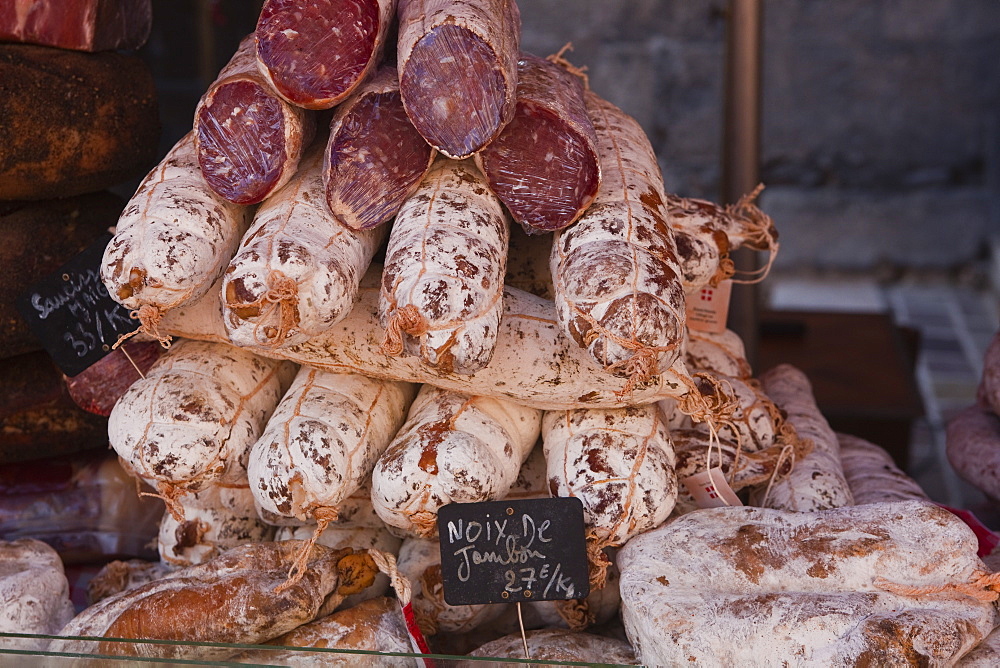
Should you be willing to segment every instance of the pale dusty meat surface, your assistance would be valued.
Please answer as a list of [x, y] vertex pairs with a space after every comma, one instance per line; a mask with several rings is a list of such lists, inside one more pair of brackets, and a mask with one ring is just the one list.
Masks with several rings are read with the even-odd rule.
[[372, 503], [377, 514], [388, 524], [404, 534], [428, 538], [437, 534], [436, 519], [439, 508], [449, 503], [487, 501], [503, 498], [516, 480], [522, 465], [538, 439], [542, 416], [541, 411], [494, 398], [470, 396], [425, 385], [411, 407], [406, 421], [376, 464], [372, 474]]
[[[504, 309], [494, 354], [489, 364], [479, 371], [468, 375], [426, 368], [414, 358], [388, 356], [380, 351], [385, 335], [379, 320], [378, 287], [381, 267], [373, 264], [362, 284], [355, 307], [347, 316], [324, 334], [287, 349], [258, 349], [259, 354], [341, 373], [358, 373], [374, 377], [425, 383], [472, 395], [490, 396], [545, 410], [577, 408], [604, 408], [651, 403], [668, 397], [685, 398], [691, 393], [689, 377], [682, 359], [642, 385], [627, 390], [627, 380], [611, 376], [563, 334], [552, 302], [513, 288], [504, 290]], [[222, 322], [221, 303], [216, 292], [188, 308], [182, 307], [168, 314], [161, 323], [161, 331], [180, 337], [218, 342], [228, 341]]]
[[[69, 586], [60, 557], [53, 548], [42, 542], [32, 539], [21, 539], [14, 541], [0, 541], [0, 633], [47, 635], [55, 634], [76, 614], [70, 598]], [[47, 639], [0, 639], [0, 647], [25, 650], [42, 650], [48, 643]]]
[[898, 588], [968, 584], [985, 568], [977, 556], [977, 538], [965, 524], [949, 512], [925, 501], [904, 501], [802, 513], [747, 507], [700, 509], [630, 541], [619, 553], [625, 629], [642, 662], [652, 665], [677, 665], [691, 661], [704, 666], [951, 665], [993, 629], [994, 604], [952, 590], [925, 596], [908, 595]]
[[155, 309], [161, 314], [175, 307], [193, 302], [206, 294], [227, 267], [250, 220], [250, 209], [227, 201], [212, 191], [201, 175], [192, 132], [184, 136], [146, 177], [121, 214], [114, 235], [105, 250], [101, 266], [101, 278], [113, 299], [130, 309], [138, 310], [145, 306]]
[[485, 180], [472, 161], [457, 161], [440, 158], [397, 214], [388, 240], [379, 306], [386, 337], [383, 351], [390, 355], [417, 356], [423, 364], [442, 371], [468, 375], [487, 366], [496, 346], [503, 306], [503, 294], [510, 227], [501, 202], [489, 190]]
[[337, 520], [339, 505], [360, 488], [370, 475], [376, 462], [402, 424], [418, 387], [411, 384], [374, 379], [355, 374], [335, 374], [308, 367], [301, 367], [291, 386], [282, 398], [257, 442], [250, 449], [248, 468], [250, 487], [258, 506], [271, 513], [305, 522]]

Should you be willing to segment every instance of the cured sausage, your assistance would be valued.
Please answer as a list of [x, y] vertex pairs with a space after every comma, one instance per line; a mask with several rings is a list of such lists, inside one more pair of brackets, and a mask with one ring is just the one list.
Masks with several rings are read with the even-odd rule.
[[129, 340], [77, 375], [65, 378], [66, 387], [70, 397], [76, 404], [88, 412], [104, 416], [109, 416], [115, 404], [122, 394], [147, 371], [163, 352], [162, 346], [157, 341], [143, 341]]
[[[512, 288], [504, 291], [504, 308], [496, 347], [490, 363], [480, 371], [467, 375], [427, 367], [414, 358], [388, 356], [381, 352], [384, 336], [379, 320], [378, 294], [379, 266], [373, 265], [359, 291], [358, 301], [347, 317], [324, 333], [297, 345], [282, 349], [259, 349], [259, 354], [341, 373], [358, 373], [374, 377], [426, 383], [471, 395], [491, 396], [546, 410], [555, 410], [582, 407], [619, 407], [625, 404], [651, 403], [668, 397], [678, 398], [682, 403], [700, 398], [681, 359], [643, 386], [626, 392], [625, 383], [608, 374], [563, 334], [552, 302]], [[163, 332], [181, 337], [219, 342], [228, 341], [222, 321], [221, 301], [215, 294], [197, 303], [168, 313], [162, 324]]]
[[355, 230], [339, 225], [326, 206], [323, 187], [321, 147], [315, 147], [303, 161], [297, 174], [287, 185], [260, 206], [251, 226], [225, 271], [222, 289], [226, 314], [225, 322], [229, 340], [240, 347], [257, 348], [286, 347], [322, 333], [348, 313], [354, 303], [359, 283], [388, 229]]
[[488, 365], [495, 349], [503, 305], [502, 297], [509, 237], [508, 221], [500, 202], [489, 190], [482, 176], [472, 162], [440, 158], [417, 190], [404, 204], [396, 218], [389, 237], [380, 298], [381, 319], [387, 333], [382, 351], [390, 355], [416, 355], [426, 365], [442, 371], [470, 374]]
[[856, 505], [888, 501], [919, 500], [929, 501], [930, 499], [917, 482], [897, 467], [890, 454], [880, 447], [864, 439], [851, 435], [838, 433], [837, 437], [845, 476], [851, 490]]
[[80, 0], [73, 2], [58, 2], [42, 0], [11, 0], [0, 4], [0, 41], [14, 41], [38, 44], [54, 47], [92, 52], [118, 49], [127, 50], [138, 49], [146, 43], [152, 27], [152, 0]]
[[719, 282], [735, 275], [735, 266], [730, 257], [730, 252], [741, 247], [769, 253], [769, 261], [757, 275], [749, 277], [750, 282], [760, 281], [765, 276], [779, 249], [778, 236], [772, 220], [752, 203], [762, 188], [758, 188], [735, 203], [724, 207], [705, 200], [684, 198], [670, 193], [664, 195], [668, 222], [674, 233], [685, 292], [690, 294], [708, 285], [717, 286]]
[[[64, 638], [53, 641], [48, 650], [56, 652], [184, 659], [222, 660], [240, 651], [234, 644], [259, 644], [330, 612], [348, 595], [371, 584], [377, 569], [370, 556], [347, 549], [336, 550], [315, 544], [309, 549], [307, 567], [301, 579], [284, 587], [289, 566], [304, 544], [300, 541], [251, 543], [233, 548], [202, 564], [176, 570], [159, 579], [102, 600], [75, 617], [58, 634]], [[96, 643], [76, 636], [182, 641], [170, 643], [125, 643], [112, 640]]]
[[551, 267], [560, 322], [569, 336], [607, 370], [630, 380], [630, 388], [643, 383], [672, 365], [679, 355], [685, 331], [685, 298], [673, 235], [667, 225], [662, 179], [653, 149], [638, 122], [589, 90], [584, 96], [597, 136], [602, 172], [601, 186], [593, 204], [574, 225], [558, 232], [553, 244]]
[[145, 377], [132, 385], [115, 406], [109, 419], [108, 438], [128, 470], [151, 484], [164, 496], [172, 513], [181, 515], [170, 503], [186, 492], [196, 492], [215, 484], [246, 485], [246, 461], [250, 448], [257, 439], [295, 372], [295, 366], [260, 357], [234, 346], [193, 341], [181, 341], [160, 358]]
[[[141, 175], [157, 162], [160, 129], [156, 85], [150, 67], [140, 55], [111, 52], [93, 54], [27, 44], [0, 44], [0, 80], [4, 85], [0, 105], [0, 200], [38, 200], [67, 197], [100, 191]], [[67, 2], [56, 3], [62, 12]]]
[[194, 129], [199, 168], [207, 183], [217, 194], [234, 203], [247, 205], [259, 203], [287, 182], [296, 171], [303, 152], [315, 136], [315, 117], [304, 109], [290, 104], [279, 96], [257, 69], [254, 36], [250, 34], [242, 40], [235, 54], [201, 98], [195, 110]]
[[626, 633], [643, 665], [747, 666], [780, 664], [782, 659], [799, 666], [855, 666], [952, 665], [994, 628], [994, 607], [987, 595], [976, 599], [974, 581], [985, 570], [977, 555], [976, 535], [956, 516], [926, 501], [902, 501], [846, 507], [817, 512], [791, 512], [749, 507], [708, 508], [686, 515], [631, 540], [619, 553], [623, 620]]
[[597, 149], [597, 138], [583, 100], [583, 84], [580, 78], [554, 62], [528, 54], [522, 54], [518, 63], [517, 101], [513, 118], [496, 138], [476, 154], [476, 160], [494, 193], [502, 200], [514, 220], [529, 234], [539, 234], [568, 227], [585, 211], [597, 194], [601, 179], [601, 167]]
[[610, 546], [620, 546], [633, 536], [657, 526], [666, 520], [674, 506], [678, 493], [673, 445], [658, 408], [653, 405], [612, 409], [581, 409], [544, 413], [542, 431], [550, 495], [555, 496], [572, 496], [580, 499], [583, 505], [592, 568], [591, 583], [599, 588], [603, 587], [608, 560], [603, 555], [603, 549]]
[[355, 374], [335, 374], [303, 366], [269, 420], [263, 433], [250, 450], [248, 469], [250, 485], [259, 507], [271, 513], [305, 522], [323, 521], [323, 527], [337, 518], [339, 505], [361, 486], [403, 422], [408, 408], [416, 393], [416, 387], [407, 383], [378, 380]]
[[396, 9], [396, 0], [316, 0], [305, 4], [297, 0], [265, 0], [255, 30], [258, 65], [262, 74], [269, 79], [277, 92], [291, 103], [309, 109], [328, 109], [344, 99], [366, 76], [381, 56], [386, 35]]
[[184, 497], [179, 503], [184, 518], [176, 517], [170, 513], [164, 513], [160, 523], [157, 546], [161, 562], [176, 567], [183, 567], [204, 563], [226, 550], [246, 543], [270, 540], [274, 536], [275, 528], [264, 523], [257, 515], [252, 494], [247, 484], [225, 486], [213, 485]]
[[812, 451], [797, 460], [788, 476], [774, 484], [772, 488], [752, 497], [755, 505], [799, 512], [826, 510], [855, 504], [844, 473], [837, 437], [818, 408], [808, 377], [800, 370], [789, 364], [781, 364], [761, 374], [759, 378], [763, 391], [787, 416], [787, 422], [799, 438], [811, 441]]
[[459, 159], [468, 157], [491, 142], [511, 119], [514, 113], [520, 36], [520, 13], [514, 0], [469, 0], [462, 2], [447, 0], [398, 0], [399, 32], [397, 54], [402, 100], [407, 113], [419, 133], [433, 146], [449, 157]]
[[101, 266], [101, 278], [113, 298], [128, 308], [136, 310], [144, 331], [159, 338], [157, 323], [164, 312], [205, 295], [226, 268], [250, 220], [250, 209], [231, 203], [214, 193], [202, 177], [197, 161], [194, 133], [190, 132], [178, 141], [157, 167], [148, 174], [121, 214], [115, 234], [105, 250]]
[[395, 67], [386, 66], [359, 87], [350, 98], [337, 107], [332, 121], [323, 164], [323, 181], [328, 205], [337, 221], [353, 229], [366, 229], [380, 225], [396, 215], [403, 203], [419, 185], [433, 162], [436, 152], [417, 132], [403, 109]]
[[961, 477], [992, 498], [1000, 498], [1000, 417], [979, 405], [972, 405], [961, 411], [949, 420], [946, 427], [946, 455], [953, 468]]
[[436, 535], [437, 510], [448, 503], [486, 501], [502, 498], [508, 493], [539, 435], [541, 411], [489, 397], [474, 397], [425, 385], [414, 402], [405, 423], [377, 463], [372, 473], [372, 502], [376, 512], [387, 524], [411, 535], [427, 538]]

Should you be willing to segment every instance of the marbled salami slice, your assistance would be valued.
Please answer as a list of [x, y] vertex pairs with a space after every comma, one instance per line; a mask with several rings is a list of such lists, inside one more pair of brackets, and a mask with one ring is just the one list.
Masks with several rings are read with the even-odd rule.
[[601, 179], [601, 168], [597, 148], [597, 138], [583, 99], [583, 83], [581, 79], [554, 62], [528, 54], [522, 54], [518, 63], [517, 101], [513, 118], [504, 128], [496, 139], [476, 154], [476, 162], [486, 177], [492, 190], [504, 203], [514, 219], [530, 234], [539, 234], [564, 228], [575, 222], [595, 198]]
[[449, 157], [458, 159], [467, 157], [492, 142], [514, 114], [520, 34], [520, 13], [514, 0], [400, 0], [398, 50], [400, 89], [404, 106], [418, 132], [433, 146]]
[[229, 201], [240, 204], [254, 204], [260, 202], [287, 182], [296, 171], [303, 152], [315, 136], [315, 117], [304, 109], [290, 104], [279, 96], [257, 69], [254, 36], [250, 34], [242, 40], [235, 54], [200, 100], [194, 114], [194, 130], [199, 167], [206, 181], [215, 192]]
[[309, 109], [327, 109], [342, 101], [364, 79], [381, 56], [387, 31], [395, 13], [396, 0], [314, 0], [306, 4], [296, 0], [265, 0], [255, 30], [258, 66], [262, 74], [270, 80], [278, 94], [293, 104]]
[[380, 225], [396, 215], [405, 200], [411, 195], [431, 166], [436, 152], [416, 131], [402, 105], [396, 68], [387, 66], [378, 71], [372, 78], [361, 85], [350, 98], [337, 107], [332, 121], [324, 159], [323, 178], [327, 202], [335, 218], [341, 223], [353, 229], [366, 229]]
[[386, 333], [383, 351], [390, 355], [404, 354], [418, 356], [424, 364], [437, 369], [466, 374], [475, 372], [488, 364], [495, 348], [503, 305], [502, 297], [509, 237], [509, 224], [501, 203], [489, 190], [481, 174], [472, 162], [440, 158], [414, 193], [404, 204], [395, 220], [389, 237], [380, 298], [380, 308]]
[[225, 272], [222, 288], [226, 315], [225, 322], [230, 342], [243, 347], [269, 348], [284, 347], [304, 341], [325, 331], [349, 312], [355, 300], [359, 283], [388, 229], [354, 230], [338, 224], [327, 207], [324, 196], [322, 169], [323, 146], [315, 146], [303, 160], [299, 170], [289, 183], [260, 206], [249, 229]]
[[667, 225], [662, 180], [654, 151], [638, 122], [589, 90], [584, 97], [597, 134], [603, 181], [593, 204], [574, 225], [558, 232], [553, 244], [551, 267], [560, 322], [569, 336], [607, 370], [630, 379], [630, 386], [641, 384], [672, 365], [679, 355], [685, 331], [685, 299], [673, 235]]

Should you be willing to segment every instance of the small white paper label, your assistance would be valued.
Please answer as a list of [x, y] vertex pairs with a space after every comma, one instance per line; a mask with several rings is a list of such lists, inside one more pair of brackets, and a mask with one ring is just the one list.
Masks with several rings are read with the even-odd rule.
[[686, 313], [687, 325], [691, 330], [715, 333], [725, 332], [732, 289], [732, 281], [728, 279], [720, 282], [717, 287], [705, 286], [693, 294], [687, 295], [686, 304]]
[[742, 506], [743, 504], [729, 485], [721, 468], [715, 467], [683, 479], [682, 482], [694, 499], [699, 508], [708, 508], [728, 506]]

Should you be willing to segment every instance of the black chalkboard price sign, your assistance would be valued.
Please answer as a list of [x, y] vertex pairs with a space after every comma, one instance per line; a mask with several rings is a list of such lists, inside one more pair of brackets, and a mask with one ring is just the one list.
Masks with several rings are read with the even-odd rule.
[[68, 376], [75, 376], [105, 356], [122, 335], [135, 331], [140, 323], [130, 317], [129, 311], [111, 298], [100, 277], [100, 267], [105, 247], [112, 237], [106, 233], [58, 270], [34, 284], [15, 299], [18, 310], [59, 368]]
[[439, 509], [437, 522], [441, 552], [441, 569], [444, 598], [451, 605], [560, 600], [584, 598], [589, 594], [589, 575], [584, 532], [583, 506], [579, 499], [568, 497], [473, 503], [453, 503]]

